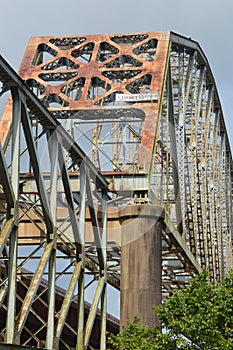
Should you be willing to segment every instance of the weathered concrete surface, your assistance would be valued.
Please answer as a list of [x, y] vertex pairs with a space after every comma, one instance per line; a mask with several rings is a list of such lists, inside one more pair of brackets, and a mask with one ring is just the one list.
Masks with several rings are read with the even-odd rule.
[[135, 215], [135, 205], [130, 215], [122, 217], [122, 235], [121, 258], [121, 281], [120, 294], [121, 302], [120, 319], [121, 327], [127, 325], [127, 321], [132, 322], [135, 316], [139, 316], [142, 322], [150, 326], [160, 325], [152, 307], [161, 303], [161, 280], [162, 276], [161, 247], [161, 234], [160, 213], [156, 208], [151, 207], [149, 211], [141, 211], [137, 217]]

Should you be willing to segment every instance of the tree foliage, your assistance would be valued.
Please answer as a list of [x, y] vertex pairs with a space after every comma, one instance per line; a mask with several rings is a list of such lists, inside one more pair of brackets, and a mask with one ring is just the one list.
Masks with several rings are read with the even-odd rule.
[[125, 327], [117, 336], [110, 336], [110, 342], [114, 349], [119, 350], [129, 350], [133, 349], [140, 350], [149, 350], [165, 349], [167, 350], [180, 349], [186, 350], [191, 349], [233, 350], [233, 272], [230, 272], [224, 279], [221, 284], [213, 284], [208, 282], [208, 272], [203, 272], [194, 278], [186, 289], [177, 291], [162, 305], [154, 307], [155, 311], [159, 317], [162, 327], [165, 331], [162, 334], [158, 328], [152, 328], [140, 323], [139, 319], [135, 318], [134, 322]]
[[151, 328], [139, 322], [139, 318], [135, 317], [133, 323], [129, 323], [127, 327], [123, 328], [123, 330], [117, 335], [111, 335], [109, 339], [109, 343], [113, 346], [113, 349], [120, 350], [165, 350], [163, 349], [170, 350], [175, 350], [174, 341], [170, 339], [170, 336], [166, 334], [162, 334], [158, 328]]

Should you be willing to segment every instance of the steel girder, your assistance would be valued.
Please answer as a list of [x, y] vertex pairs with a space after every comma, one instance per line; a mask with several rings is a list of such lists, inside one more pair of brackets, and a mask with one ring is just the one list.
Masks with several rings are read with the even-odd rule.
[[[101, 319], [101, 348], [106, 348], [106, 285], [108, 281], [106, 259], [106, 215], [107, 187], [108, 183], [67, 132], [54, 118], [6, 62], [1, 56], [0, 58], [0, 79], [5, 90], [10, 90], [12, 98], [12, 126], [9, 131], [8, 141], [1, 150], [1, 248], [1, 313], [6, 314], [1, 321], [1, 342], [34, 346], [44, 346], [48, 349], [59, 348], [70, 348], [72, 344], [68, 337], [62, 338], [63, 328], [68, 328], [75, 338], [77, 333], [77, 349], [88, 346], [96, 317], [98, 304], [102, 304]], [[97, 284], [94, 301], [84, 325], [84, 311], [86, 307], [84, 303], [84, 274], [86, 267], [91, 271]], [[66, 168], [64, 153], [69, 153], [69, 156], [78, 169], [80, 191], [78, 197], [74, 197], [71, 187], [69, 174]], [[90, 213], [90, 220], [94, 236], [93, 247], [88, 255], [85, 243], [85, 221], [88, 205]], [[24, 182], [20, 180], [20, 171], [26, 168], [32, 172], [36, 190], [27, 194], [23, 189]], [[66, 321], [68, 310], [77, 293], [78, 315], [78, 328], [74, 329]], [[57, 281], [65, 277], [63, 296], [59, 311], [57, 309]], [[33, 114], [41, 128], [41, 137], [35, 139], [32, 118]], [[98, 195], [98, 203], [102, 203], [102, 219], [97, 219], [95, 191]], [[27, 235], [20, 235], [22, 221], [32, 223]], [[38, 299], [47, 305], [47, 311], [41, 315], [35, 304]], [[66, 218], [58, 222], [58, 206], [65, 212]], [[49, 180], [45, 183], [43, 173], [45, 162], [49, 175]], [[58, 183], [63, 192], [59, 199]], [[42, 279], [47, 286], [41, 289]], [[25, 268], [29, 262], [30, 272]], [[72, 229], [67, 234], [68, 226]]]

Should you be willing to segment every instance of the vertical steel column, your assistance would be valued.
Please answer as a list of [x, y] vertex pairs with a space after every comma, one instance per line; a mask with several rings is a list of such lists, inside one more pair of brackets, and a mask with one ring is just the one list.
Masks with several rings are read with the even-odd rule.
[[193, 208], [197, 209], [197, 222], [195, 223], [198, 228], [199, 254], [201, 266], [203, 267], [206, 266], [206, 249], [205, 239], [203, 231], [203, 223], [201, 217], [202, 206], [201, 205], [201, 192], [199, 175], [198, 162], [198, 154], [199, 148], [197, 135], [198, 131], [199, 122], [201, 107], [203, 83], [206, 70], [206, 66], [202, 66], [200, 70], [200, 77], [197, 76], [198, 71], [196, 69], [196, 78], [194, 82], [193, 103], [191, 122], [191, 152], [192, 178], [192, 194]]
[[[17, 224], [13, 229], [10, 236], [9, 251], [8, 278], [8, 298], [7, 313], [6, 334], [6, 338], [5, 336], [6, 343], [13, 343], [14, 341], [15, 318], [16, 306], [16, 292], [17, 258], [17, 241], [18, 229]], [[12, 162], [12, 175], [11, 179], [12, 183], [12, 187], [15, 198], [15, 204], [13, 216], [18, 220], [18, 207], [19, 189], [20, 153], [20, 134], [21, 112], [21, 102], [18, 89], [15, 87], [11, 89], [13, 104], [12, 127], [12, 154], [11, 158]]]
[[85, 329], [84, 344], [84, 349], [87, 349], [87, 347], [89, 343], [90, 338], [94, 323], [96, 314], [97, 313], [98, 305], [102, 295], [103, 290], [105, 286], [105, 277], [100, 277], [98, 283], [94, 297], [91, 308], [89, 312], [89, 313]]
[[68, 174], [66, 167], [66, 161], [63, 155], [63, 150], [60, 143], [59, 148], [59, 162], [62, 175], [62, 179], [67, 202], [68, 208], [76, 250], [76, 263], [67, 293], [60, 311], [55, 334], [56, 347], [58, 346], [60, 337], [65, 320], [65, 317], [68, 311], [69, 306], [71, 302], [71, 295], [78, 282], [78, 329], [79, 329], [77, 339], [77, 349], [82, 349], [83, 345], [84, 310], [84, 264], [85, 248], [84, 244], [85, 240], [85, 218], [86, 178], [86, 167], [81, 163], [80, 171], [80, 219], [78, 224], [77, 216], [73, 199], [71, 187]]
[[[104, 275], [106, 279], [107, 269], [107, 192], [106, 190], [102, 190], [102, 235], [101, 239], [103, 256], [105, 268], [104, 269]], [[107, 283], [105, 282], [102, 293], [101, 300], [101, 326], [100, 333], [101, 331], [100, 338], [100, 350], [105, 350], [106, 348], [106, 327], [107, 319], [106, 321], [107, 305]]]
[[77, 337], [76, 350], [82, 350], [85, 348], [83, 347], [84, 341], [84, 268], [82, 268], [80, 272], [80, 273], [78, 281], [78, 302], [77, 319], [78, 323], [77, 327], [78, 327], [77, 333]]
[[0, 142], [0, 182], [3, 188], [3, 190], [5, 194], [7, 206], [7, 211], [9, 212], [11, 208], [14, 208], [15, 199], [13, 190], [9, 175], [8, 168], [5, 159], [4, 155], [4, 151]]
[[179, 170], [178, 167], [177, 148], [175, 128], [173, 101], [172, 85], [171, 68], [170, 63], [169, 61], [169, 66], [167, 80], [167, 96], [168, 102], [167, 100], [168, 106], [168, 124], [171, 147], [172, 165], [174, 184], [175, 207], [176, 211], [176, 221], [177, 227], [180, 233], [183, 232], [182, 217], [182, 210], [180, 196]]
[[48, 242], [53, 241], [54, 246], [50, 256], [49, 262], [48, 281], [48, 320], [46, 342], [46, 349], [52, 350], [54, 343], [54, 333], [55, 325], [54, 327], [55, 303], [55, 298], [56, 276], [56, 260], [57, 228], [57, 195], [58, 173], [58, 141], [57, 137], [56, 130], [48, 133], [48, 144], [50, 157], [51, 167], [50, 192], [50, 201], [51, 213], [53, 225], [53, 232], [49, 232], [48, 238]]
[[231, 270], [232, 268], [232, 239], [231, 232], [232, 218], [231, 213], [232, 211], [231, 206], [232, 200], [230, 187], [231, 189], [231, 176], [230, 165], [229, 152], [230, 151], [226, 150], [226, 171], [226, 195], [225, 199], [226, 205], [226, 211], [227, 231], [227, 238], [228, 246], [226, 259], [227, 261], [227, 271]]
[[[215, 280], [220, 281], [220, 269], [217, 239], [218, 233], [216, 227], [217, 223], [216, 216], [216, 195], [217, 185], [215, 188], [215, 180], [218, 175], [215, 171], [216, 164], [218, 160], [217, 159], [217, 151], [216, 153], [217, 146], [215, 136], [214, 124], [215, 118], [214, 107], [213, 105], [210, 114], [210, 133], [209, 137], [213, 143], [208, 145], [209, 151], [209, 162], [208, 160], [209, 168], [208, 190], [209, 198], [209, 206], [210, 224], [211, 242], [213, 254], [213, 265]], [[212, 88], [213, 93], [214, 89]]]
[[[30, 120], [26, 106], [24, 106], [22, 117], [22, 123], [23, 127], [27, 146], [34, 175], [41, 204], [41, 207], [43, 214], [48, 236], [53, 232], [52, 216], [48, 199], [47, 193], [45, 187], [44, 180], [40, 170], [40, 165], [39, 158], [34, 138], [31, 132], [31, 125]], [[48, 239], [49, 241], [49, 236]]]
[[59, 342], [62, 332], [66, 319], [72, 299], [77, 282], [80, 275], [80, 272], [82, 268], [82, 263], [81, 261], [77, 263], [76, 263], [67, 291], [62, 304], [61, 309], [60, 309], [55, 332], [54, 349], [58, 349], [59, 347]]
[[202, 157], [201, 164], [202, 162], [203, 180], [205, 181], [204, 188], [206, 195], [206, 220], [209, 215], [209, 222], [207, 226], [207, 233], [208, 249], [210, 272], [213, 281], [216, 280], [216, 267], [215, 244], [215, 234], [213, 218], [212, 213], [212, 209], [214, 204], [211, 200], [210, 181], [211, 170], [211, 166], [214, 162], [213, 155], [213, 151], [210, 146], [209, 141], [211, 134], [211, 111], [213, 107], [214, 89], [213, 84], [208, 87], [208, 95], [207, 106], [205, 116], [205, 124], [203, 134], [203, 142]]
[[[203, 112], [202, 108], [203, 99], [202, 95], [206, 95], [205, 76], [206, 68], [204, 67], [201, 71], [200, 82], [199, 80], [200, 85], [200, 89], [199, 96], [197, 122], [198, 120], [196, 134], [197, 140], [196, 142], [198, 146], [198, 150], [197, 160], [199, 161], [198, 168], [199, 182], [201, 191], [200, 194], [201, 214], [202, 218], [203, 236], [204, 243], [205, 261], [205, 266], [208, 270], [211, 269], [210, 264], [211, 263], [210, 258], [209, 249], [210, 247], [208, 239], [207, 208], [207, 200], [208, 196], [207, 191], [206, 166], [206, 159], [200, 158], [198, 156], [203, 156], [202, 152], [203, 148], [203, 143], [202, 139], [203, 135], [203, 128], [201, 132], [199, 130], [202, 126], [202, 112]], [[205, 131], [207, 127], [207, 122], [204, 131]], [[204, 89], [205, 87], [205, 91], [203, 91]]]
[[226, 222], [226, 210], [224, 201], [225, 195], [226, 190], [225, 185], [226, 166], [225, 161], [225, 150], [226, 152], [225, 145], [225, 135], [221, 133], [221, 123], [220, 125], [220, 196], [219, 194], [220, 200], [220, 212], [219, 212], [221, 220], [221, 224], [222, 242], [222, 257], [225, 258], [224, 261], [224, 274], [226, 273], [227, 267], [226, 250], [226, 229], [227, 231]]
[[188, 145], [189, 141], [188, 137], [189, 127], [188, 123], [189, 115], [188, 102], [190, 102], [191, 89], [192, 85], [194, 68], [195, 66], [197, 55], [197, 51], [194, 50], [188, 53], [189, 60], [187, 66], [185, 65], [184, 70], [186, 74], [183, 94], [184, 96], [183, 104], [184, 122], [184, 136], [183, 140], [184, 144], [183, 150], [184, 154], [184, 193], [185, 197], [184, 201], [186, 206], [183, 214], [185, 222], [184, 222], [186, 241], [190, 246], [192, 252], [196, 257], [197, 251], [197, 238], [194, 231], [194, 218], [192, 205], [191, 194], [191, 183], [190, 179], [189, 158], [189, 150]]
[[214, 132], [213, 143], [215, 146], [215, 164], [214, 168], [215, 178], [214, 185], [216, 186], [215, 205], [216, 224], [217, 240], [217, 247], [219, 263], [219, 269], [220, 279], [222, 279], [224, 275], [224, 269], [223, 246], [223, 229], [222, 225], [221, 206], [221, 193], [222, 189], [221, 178], [222, 173], [221, 164], [221, 150], [220, 127], [220, 112], [217, 108], [215, 111]]
[[[178, 60], [179, 68], [179, 85], [178, 90], [179, 88], [178, 97], [178, 119], [176, 125], [176, 136], [177, 166], [178, 170], [177, 170], [179, 178], [179, 195], [181, 211], [181, 221], [178, 226], [178, 227], [182, 225], [182, 233], [186, 233], [185, 220], [186, 201], [185, 188], [185, 107], [186, 109], [185, 102], [185, 61], [184, 63], [185, 49], [180, 47], [179, 52]], [[170, 148], [173, 149], [173, 146]]]
[[0, 182], [2, 186], [3, 190], [5, 194], [7, 207], [6, 210], [7, 211], [6, 220], [4, 224], [1, 229], [0, 236], [0, 255], [4, 250], [4, 248], [11, 233], [15, 226], [15, 221], [17, 222], [18, 218], [17, 217], [13, 217], [11, 212], [13, 209], [15, 205], [15, 198], [14, 193], [9, 175], [7, 165], [4, 157], [4, 153], [1, 144], [0, 145]]
[[78, 307], [77, 316], [78, 322], [77, 337], [76, 350], [82, 350], [84, 342], [84, 268], [85, 246], [85, 230], [86, 208], [86, 166], [83, 161], [80, 165], [80, 205], [79, 224], [79, 228], [81, 241], [81, 245], [82, 249], [80, 258], [83, 263], [83, 266], [80, 273], [78, 281]]
[[[92, 225], [94, 237], [95, 245], [97, 253], [99, 265], [99, 275], [98, 286], [97, 286], [93, 302], [89, 314], [85, 329], [84, 344], [86, 346], [88, 345], [91, 333], [93, 327], [98, 305], [103, 295], [103, 291], [105, 288], [105, 282], [106, 256], [106, 252], [104, 248], [106, 247], [106, 209], [103, 205], [104, 212], [102, 225], [103, 223], [104, 225], [102, 233], [103, 236], [101, 237], [99, 224], [95, 206], [91, 184], [89, 171], [87, 171], [86, 181], [87, 201], [89, 209]], [[104, 244], [102, 239], [104, 236]], [[102, 321], [101, 327], [104, 323]], [[106, 304], [106, 301], [103, 302]]]
[[87, 175], [86, 180], [87, 181], [86, 185], [87, 197], [87, 201], [91, 219], [94, 237], [95, 244], [97, 252], [100, 274], [102, 274], [104, 270], [104, 261], [102, 248], [100, 232], [98, 221], [93, 194], [91, 184], [89, 171], [87, 171]]

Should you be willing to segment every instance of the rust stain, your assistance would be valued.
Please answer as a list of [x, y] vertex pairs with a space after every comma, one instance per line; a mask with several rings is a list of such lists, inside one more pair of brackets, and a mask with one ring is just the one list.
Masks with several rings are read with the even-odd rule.
[[[134, 103], [133, 107], [139, 108], [145, 112], [145, 118], [142, 130], [142, 135], [139, 158], [139, 164], [146, 172], [150, 167], [157, 125], [160, 97], [162, 92], [166, 61], [170, 37], [170, 32], [147, 32], [141, 33], [90, 35], [32, 37], [27, 47], [18, 73], [26, 83], [37, 92], [38, 96], [52, 112], [72, 112], [91, 109], [96, 110], [107, 109], [114, 99], [115, 93], [128, 94], [132, 93], [157, 92], [159, 97], [157, 102], [139, 103]], [[4, 142], [9, 126], [11, 118], [10, 112], [11, 108], [8, 102], [0, 124], [0, 141]], [[78, 89], [79, 91], [76, 96], [71, 95]], [[95, 89], [95, 94], [91, 93], [91, 88]], [[137, 87], [141, 84], [141, 90]], [[131, 103], [128, 108], [132, 107]]]

